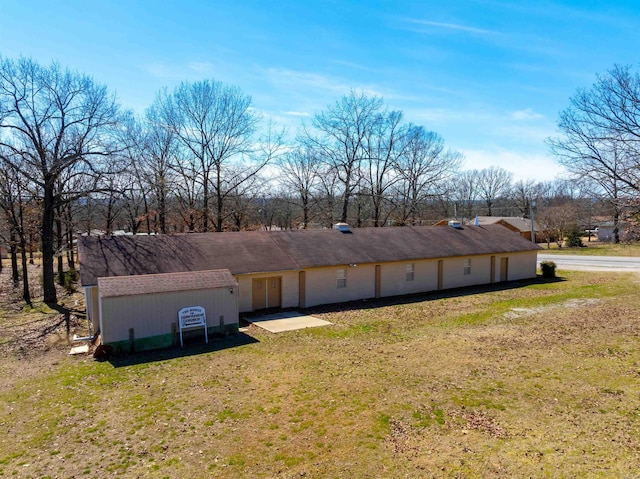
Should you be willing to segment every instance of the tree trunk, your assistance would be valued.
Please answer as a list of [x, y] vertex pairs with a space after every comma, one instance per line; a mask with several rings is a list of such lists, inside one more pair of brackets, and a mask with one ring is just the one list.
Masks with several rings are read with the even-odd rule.
[[29, 264], [33, 265], [34, 263], [34, 243], [33, 234], [30, 230], [29, 235]]
[[307, 229], [308, 228], [309, 216], [309, 203], [308, 199], [305, 194], [302, 196], [303, 214], [303, 229]]
[[62, 223], [61, 216], [61, 211], [58, 206], [55, 221], [55, 224], [56, 250], [59, 252], [56, 256], [57, 266], [57, 273], [58, 283], [62, 286], [64, 286], [64, 268], [62, 250], [64, 244], [63, 241]]
[[619, 227], [619, 214], [617, 210], [615, 211], [613, 223], [614, 223], [613, 233], [614, 237], [614, 242], [615, 244], [619, 244], [620, 240]]
[[162, 234], [166, 234], [166, 194], [163, 185], [159, 191], [159, 215], [160, 231]]
[[222, 226], [223, 220], [223, 206], [222, 183], [222, 174], [220, 165], [216, 163], [216, 199], [217, 203], [216, 208], [216, 232], [222, 232], [223, 230]]
[[209, 228], [209, 195], [208, 180], [205, 175], [203, 191], [203, 201], [202, 216], [203, 226], [202, 228], [204, 232], [207, 232]]
[[[114, 205], [115, 199], [114, 201], [113, 193], [110, 193], [109, 198], [107, 205], [107, 209], [105, 221], [105, 234], [109, 235], [113, 234], [113, 224], [115, 220], [113, 213]], [[90, 235], [90, 229], [89, 232]]]
[[10, 236], [10, 245], [11, 263], [12, 277], [13, 287], [17, 288], [19, 281], [19, 275], [17, 257], [17, 246], [16, 235], [14, 227], [11, 227]]
[[19, 230], [18, 229], [20, 243], [21, 255], [21, 261], [23, 280], [23, 299], [27, 305], [31, 306], [31, 299], [29, 287], [28, 264], [26, 247], [27, 245], [24, 224], [24, 216], [23, 203], [19, 202], [18, 208], [19, 208], [18, 212]]
[[26, 247], [26, 243], [24, 235], [20, 235], [21, 257], [22, 274], [23, 286], [23, 299], [30, 307], [32, 304], [29, 287], [28, 266], [28, 261]]
[[348, 209], [349, 197], [350, 195], [346, 192], [345, 192], [342, 211], [340, 222], [346, 223], [348, 218]]
[[68, 266], [69, 269], [75, 269], [74, 248], [73, 239], [73, 220], [71, 210], [71, 206], [69, 203], [66, 210], [66, 234]]
[[41, 232], [42, 238], [42, 257], [43, 279], [43, 299], [46, 304], [57, 304], [57, 294], [55, 285], [54, 266], [54, 221], [55, 217], [54, 192], [54, 188], [50, 180], [45, 182], [44, 191]]

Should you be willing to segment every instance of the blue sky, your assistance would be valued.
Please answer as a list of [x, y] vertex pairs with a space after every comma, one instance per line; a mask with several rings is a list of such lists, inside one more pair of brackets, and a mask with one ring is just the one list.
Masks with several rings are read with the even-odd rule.
[[205, 1], [80, 1], [0, 0], [0, 55], [11, 58], [25, 55], [46, 64], [53, 60], [91, 76], [116, 92], [123, 105], [142, 113], [160, 88], [209, 77], [239, 87], [253, 98], [254, 107], [294, 133], [300, 121], [325, 108], [353, 88], [382, 96], [389, 108], [403, 110], [406, 119], [441, 134], [449, 146], [465, 154], [465, 169], [501, 166], [520, 179], [551, 180], [561, 172], [543, 140], [554, 133], [558, 115], [578, 88], [590, 88], [598, 73], [605, 73], [617, 63], [638, 66], [640, 6], [637, 2], [456, 1], [421, 2], [401, 1]]

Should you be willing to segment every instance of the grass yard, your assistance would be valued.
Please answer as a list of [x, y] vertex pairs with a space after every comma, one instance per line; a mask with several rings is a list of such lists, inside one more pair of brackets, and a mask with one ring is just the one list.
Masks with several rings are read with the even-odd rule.
[[555, 242], [550, 244], [550, 249], [547, 249], [547, 243], [538, 243], [544, 249], [539, 252], [546, 254], [561, 254], [601, 256], [621, 256], [636, 257], [640, 256], [640, 243], [622, 243], [616, 244], [608, 242], [601, 242], [593, 240], [590, 243], [586, 237], [582, 239], [584, 247], [571, 248], [567, 247], [559, 248]]
[[[325, 308], [312, 311], [317, 317], [333, 322], [333, 326], [272, 335], [253, 326], [245, 334], [182, 350], [163, 351], [98, 362], [88, 357], [68, 357], [68, 347], [51, 346], [26, 357], [4, 340], [0, 366], [0, 477], [65, 478], [143, 477], [147, 478], [252, 477], [317, 477], [348, 478], [445, 477], [468, 478], [505, 477], [633, 477], [640, 463], [640, 278], [633, 274], [559, 272], [562, 281], [532, 281], [510, 289], [489, 288], [412, 298], [403, 304], [362, 302], [349, 309]], [[11, 325], [24, 322], [26, 314], [4, 315], [2, 320]]]

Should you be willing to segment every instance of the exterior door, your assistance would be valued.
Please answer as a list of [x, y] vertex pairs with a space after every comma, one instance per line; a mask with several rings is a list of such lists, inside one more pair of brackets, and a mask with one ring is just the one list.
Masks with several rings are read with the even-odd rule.
[[375, 268], [375, 298], [380, 298], [381, 296], [381, 265], [376, 265]]
[[437, 290], [442, 290], [443, 288], [443, 260], [439, 260], [438, 263], [438, 268], [437, 275], [438, 273], [437, 282]]
[[500, 263], [500, 281], [503, 282], [508, 280], [508, 258], [501, 258]]
[[252, 280], [252, 310], [257, 310], [269, 308], [276, 308], [281, 307], [281, 277], [269, 277], [267, 278], [257, 278]]
[[495, 274], [496, 258], [495, 256], [491, 256], [490, 261], [490, 283], [494, 283], [495, 281]]
[[267, 283], [267, 303], [266, 308], [272, 308], [281, 307], [281, 277], [272, 277], [265, 280]]
[[304, 271], [300, 271], [299, 274], [299, 307], [304, 308], [306, 307], [306, 272]]
[[266, 279], [261, 278], [259, 279], [253, 279], [252, 286], [252, 309], [257, 310], [266, 308]]

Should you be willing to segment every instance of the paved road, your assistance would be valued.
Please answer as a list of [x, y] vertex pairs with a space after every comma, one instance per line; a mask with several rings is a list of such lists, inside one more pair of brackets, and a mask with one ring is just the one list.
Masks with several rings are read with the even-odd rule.
[[548, 260], [556, 263], [558, 269], [592, 271], [623, 271], [636, 272], [640, 273], [640, 257], [601, 256], [562, 255], [538, 253], [538, 263]]

